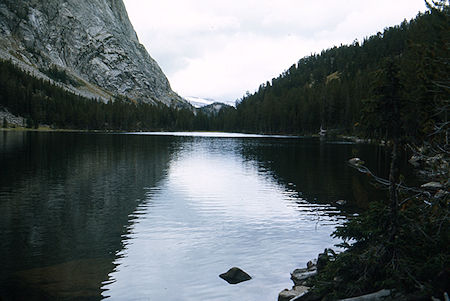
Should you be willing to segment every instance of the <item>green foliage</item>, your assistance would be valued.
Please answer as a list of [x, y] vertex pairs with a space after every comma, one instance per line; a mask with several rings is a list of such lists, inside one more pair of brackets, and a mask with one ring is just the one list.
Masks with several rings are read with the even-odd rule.
[[238, 103], [235, 110], [229, 110], [216, 125], [218, 130], [231, 129], [237, 131], [264, 133], [309, 134], [318, 132], [321, 126], [334, 132], [371, 136], [387, 135], [386, 129], [378, 128], [376, 124], [382, 125], [382, 120], [370, 120], [370, 126], [361, 122], [361, 114], [364, 109], [368, 110], [368, 102], [374, 101], [378, 92], [371, 89], [372, 83], [380, 79], [380, 70], [386, 70], [386, 61], [395, 61], [396, 75], [398, 82], [397, 96], [401, 101], [403, 114], [401, 127], [405, 138], [418, 141], [427, 135], [436, 122], [436, 117], [431, 111], [431, 107], [437, 105], [428, 98], [432, 82], [449, 75], [449, 62], [437, 65], [432, 61], [448, 53], [448, 35], [450, 23], [446, 9], [442, 8], [417, 15], [415, 19], [387, 29], [383, 32], [364, 39], [361, 43], [357, 41], [350, 45], [341, 45], [301, 59], [278, 77], [264, 84], [253, 94], [247, 93]]
[[387, 58], [379, 70], [374, 73], [374, 80], [372, 84], [371, 94], [371, 98], [365, 100], [362, 112], [363, 117], [361, 123], [364, 128], [364, 131], [368, 136], [382, 139], [391, 140], [394, 136], [398, 137], [402, 135], [402, 122], [400, 114], [402, 107], [409, 105], [402, 98], [401, 92], [403, 88], [400, 81], [399, 66], [398, 60], [391, 58]]
[[[334, 257], [313, 282], [316, 291], [330, 300], [373, 292], [382, 289], [392, 289], [409, 299], [418, 300], [422, 298], [429, 300], [431, 296], [442, 297], [450, 285], [449, 280], [450, 252], [448, 174], [449, 151], [448, 136], [448, 96], [450, 95], [449, 42], [450, 23], [448, 1], [440, 1], [436, 7], [430, 6], [433, 16], [427, 36], [409, 48], [405, 55], [385, 59], [383, 64], [374, 74], [374, 80], [371, 95], [364, 105], [364, 117], [362, 121], [365, 133], [373, 137], [384, 138], [394, 143], [389, 182], [390, 186], [389, 201], [372, 204], [371, 209], [359, 216], [350, 220], [336, 230], [333, 235], [344, 240], [340, 246], [346, 250]], [[398, 184], [395, 175], [396, 145], [403, 142], [411, 145], [418, 144], [422, 147], [411, 147], [424, 161], [422, 171], [426, 180], [441, 183], [443, 190], [430, 192], [419, 189], [407, 190], [397, 198]], [[395, 195], [390, 193], [395, 186]]]
[[[448, 0], [427, 3], [431, 11], [418, 15], [415, 19], [387, 29], [362, 41], [329, 49], [302, 59], [279, 76], [264, 84], [253, 94], [248, 93], [233, 107], [224, 108], [216, 115], [208, 116], [200, 111], [195, 115], [189, 110], [133, 102], [125, 97], [119, 97], [106, 103], [80, 97], [18, 69], [10, 62], [0, 61], [0, 104], [16, 115], [27, 116], [26, 125], [31, 128], [45, 123], [60, 128], [99, 130], [214, 130], [265, 133], [307, 134], [314, 133], [322, 126], [336, 133], [348, 133], [390, 140], [399, 137], [403, 143], [435, 145], [442, 142], [441, 146], [433, 148], [448, 151], [448, 104], [450, 92], [450, 34], [450, 24]], [[332, 259], [314, 281], [315, 290], [331, 299], [346, 297], [372, 292], [384, 288], [391, 288], [418, 296], [441, 295], [448, 286], [450, 253], [448, 193], [440, 197], [404, 196], [399, 206], [395, 203], [395, 227], [393, 227], [393, 204], [382, 202], [372, 204], [370, 210], [350, 220], [334, 232], [334, 236], [345, 240], [341, 245], [346, 251], [337, 255], [329, 254]], [[448, 155], [438, 160], [432, 170], [436, 180], [442, 183], [448, 181]], [[65, 71], [54, 66], [43, 72], [56, 81], [73, 85], [78, 85]], [[434, 172], [442, 166], [447, 166], [447, 171]], [[17, 6], [17, 2], [8, 0], [7, 5]]]
[[[2, 62], [0, 68], [0, 103], [15, 113], [30, 117], [37, 122], [65, 128], [127, 130], [212, 130], [263, 133], [304, 134], [317, 133], [321, 126], [334, 133], [364, 135], [385, 139], [388, 134], [382, 119], [370, 118], [361, 120], [362, 111], [389, 112], [388, 102], [384, 101], [384, 108], [376, 104], [378, 92], [370, 88], [380, 77], [387, 61], [395, 61], [402, 109], [401, 124], [402, 136], [409, 141], [420, 141], [447, 120], [447, 113], [436, 114], [434, 107], [445, 104], [449, 90], [449, 85], [441, 82], [441, 94], [431, 93], [436, 87], [435, 83], [449, 77], [449, 61], [438, 61], [448, 56], [449, 29], [448, 7], [436, 7], [426, 13], [419, 14], [415, 19], [387, 29], [360, 42], [356, 41], [350, 45], [341, 45], [301, 59], [278, 77], [261, 85], [254, 94], [247, 93], [237, 104], [235, 108], [229, 107], [212, 116], [167, 107], [136, 104], [125, 98], [105, 104], [97, 101], [93, 101], [71, 94], [18, 70], [6, 62]], [[80, 84], [65, 71], [53, 66], [47, 70], [40, 70], [56, 81], [76, 86]], [[17, 6], [13, 0], [7, 4]]]
[[82, 85], [76, 80], [69, 75], [67, 73], [64, 69], [60, 69], [55, 65], [54, 65], [49, 69], [40, 69], [41, 72], [45, 74], [52, 79], [58, 82], [73, 85], [71, 86], [78, 87]]
[[385, 288], [395, 289], [405, 295], [422, 296], [442, 296], [448, 284], [448, 267], [450, 263], [450, 233], [444, 229], [449, 229], [448, 206], [447, 201], [441, 200], [420, 199], [405, 204], [399, 214], [399, 229], [393, 240], [390, 236], [389, 225], [389, 208], [386, 204], [380, 203], [372, 204], [371, 208], [360, 216], [353, 218], [334, 232], [334, 236], [345, 240], [340, 246], [347, 250], [339, 254], [325, 267], [325, 271], [314, 281], [317, 291], [331, 299], [359, 295], [376, 291]]
[[6, 119], [6, 117], [3, 118], [3, 122], [2, 126], [3, 128], [7, 128], [8, 127], [8, 123]]
[[[36, 127], [40, 124], [47, 124], [59, 128], [97, 130], [195, 130], [194, 125], [198, 124], [194, 115], [190, 110], [172, 108], [162, 105], [153, 105], [142, 103], [135, 103], [124, 97], [117, 97], [115, 101], [103, 102], [84, 98], [69, 92], [44, 80], [38, 79], [14, 66], [10, 61], [0, 61], [0, 105], [6, 107], [15, 115], [27, 116], [26, 126], [30, 128]], [[54, 71], [53, 75], [57, 78], [64, 79], [64, 72]]]

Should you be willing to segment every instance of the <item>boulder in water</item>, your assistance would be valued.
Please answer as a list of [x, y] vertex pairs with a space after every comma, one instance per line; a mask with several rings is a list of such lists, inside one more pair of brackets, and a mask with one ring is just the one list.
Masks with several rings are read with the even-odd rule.
[[237, 267], [234, 267], [230, 269], [225, 273], [219, 275], [219, 277], [223, 279], [229, 283], [230, 284], [237, 284], [251, 279], [251, 276], [241, 269]]

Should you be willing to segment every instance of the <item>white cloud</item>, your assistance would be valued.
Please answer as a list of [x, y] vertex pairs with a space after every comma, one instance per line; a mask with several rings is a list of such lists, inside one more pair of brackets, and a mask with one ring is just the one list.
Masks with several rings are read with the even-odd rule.
[[169, 79], [174, 90], [183, 96], [193, 96], [206, 97], [224, 101], [240, 98], [247, 90], [254, 91], [261, 84], [275, 77], [304, 56], [338, 45], [351, 43], [356, 38], [360, 40], [385, 28], [414, 17], [418, 11], [425, 11], [424, 0], [395, 0], [362, 1], [350, 0], [336, 1], [328, 0], [316, 1], [294, 0], [242, 0], [238, 1], [200, 0], [124, 0], [131, 20], [140, 39], [150, 53], [158, 62]]

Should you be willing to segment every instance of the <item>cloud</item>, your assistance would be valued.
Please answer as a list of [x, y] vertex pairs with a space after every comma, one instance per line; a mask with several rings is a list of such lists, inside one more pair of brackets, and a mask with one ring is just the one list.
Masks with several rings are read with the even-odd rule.
[[418, 11], [425, 11], [424, 0], [384, 0], [365, 2], [353, 0], [336, 1], [328, 0], [316, 1], [294, 0], [238, 0], [223, 1], [215, 0], [124, 0], [131, 20], [140, 39], [150, 53], [157, 61], [170, 80], [173, 89], [183, 96], [193, 96], [206, 97], [224, 101], [240, 98], [247, 90], [251, 92], [257, 89], [260, 84], [272, 79], [303, 57], [330, 47], [351, 43], [356, 38], [360, 40], [385, 28], [399, 23], [416, 15]]
[[261, 84], [279, 75], [283, 70], [288, 68], [312, 48], [321, 41], [313, 43], [295, 36], [267, 37], [250, 33], [239, 33], [228, 39], [223, 48], [205, 53], [200, 57], [189, 59], [187, 67], [175, 72], [171, 78], [176, 87], [188, 95], [196, 95], [198, 91], [198, 82], [202, 83], [201, 92], [206, 96], [211, 95], [220, 100], [234, 100], [240, 97], [248, 90], [252, 93]]

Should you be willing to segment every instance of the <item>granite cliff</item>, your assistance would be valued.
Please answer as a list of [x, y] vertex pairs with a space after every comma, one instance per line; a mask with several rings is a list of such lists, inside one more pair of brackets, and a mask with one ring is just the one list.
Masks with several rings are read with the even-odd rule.
[[[137, 102], [162, 103], [172, 106], [189, 106], [186, 101], [172, 91], [169, 82], [154, 59], [152, 59], [144, 47], [140, 43], [129, 19], [122, 0], [0, 0], [0, 58], [13, 60], [16, 64], [40, 77], [53, 79], [67, 89], [84, 96], [106, 100], [118, 95], [126, 96]], [[63, 80], [54, 77], [55, 72], [65, 75]]]

